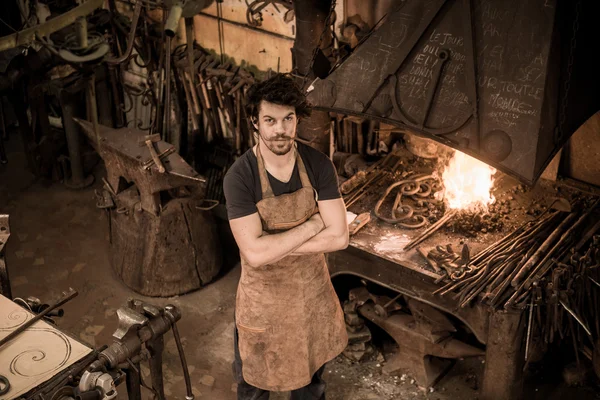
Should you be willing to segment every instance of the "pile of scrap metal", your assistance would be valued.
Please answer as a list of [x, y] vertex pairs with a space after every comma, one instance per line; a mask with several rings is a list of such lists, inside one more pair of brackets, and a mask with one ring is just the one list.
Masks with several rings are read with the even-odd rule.
[[[77, 399], [108, 400], [117, 398], [119, 385], [126, 382], [127, 398], [131, 400], [142, 400], [142, 386], [152, 392], [154, 398], [165, 399], [162, 365], [162, 357], [164, 349], [164, 336], [172, 330], [182, 366], [186, 389], [186, 399], [190, 400], [194, 399], [189, 372], [176, 323], [181, 319], [181, 312], [177, 307], [170, 305], [160, 308], [137, 299], [129, 299], [126, 305], [117, 310], [118, 327], [113, 336], [115, 340], [112, 344], [95, 349], [87, 349], [83, 343], [74, 343], [84, 351], [74, 358], [70, 353], [49, 372], [39, 372], [38, 376], [51, 374], [45, 379], [33, 379], [27, 374], [23, 375], [13, 364], [18, 365], [20, 355], [11, 361], [11, 366], [0, 366], [0, 395], [3, 399], [34, 400], [42, 399], [71, 400]], [[17, 348], [22, 345], [20, 338], [26, 337], [31, 332], [57, 332], [57, 336], [63, 336], [61, 331], [47, 327], [46, 322], [50, 316], [62, 316], [62, 311], [59, 307], [77, 296], [77, 292], [71, 289], [53, 304], [35, 308], [36, 302], [22, 300], [14, 303], [16, 308], [11, 315], [24, 312], [28, 315], [20, 325], [7, 325], [13, 327], [0, 334], [0, 343], [4, 356], [10, 355], [12, 347]], [[144, 382], [140, 368], [141, 362], [149, 361], [151, 384]], [[47, 368], [53, 356], [43, 352], [28, 344], [30, 351], [40, 351], [47, 362], [43, 368]], [[28, 371], [35, 371], [35, 361], [41, 361], [34, 356]], [[39, 348], [43, 349], [44, 343], [38, 343]]]

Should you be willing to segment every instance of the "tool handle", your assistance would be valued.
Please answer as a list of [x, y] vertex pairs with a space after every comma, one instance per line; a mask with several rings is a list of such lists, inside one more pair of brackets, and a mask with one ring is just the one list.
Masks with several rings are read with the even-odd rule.
[[165, 168], [157, 154], [153, 144], [151, 140], [146, 140], [145, 142], [150, 152], [151, 156], [154, 161], [154, 162], [158, 168], [158, 170], [161, 174], [165, 172]]

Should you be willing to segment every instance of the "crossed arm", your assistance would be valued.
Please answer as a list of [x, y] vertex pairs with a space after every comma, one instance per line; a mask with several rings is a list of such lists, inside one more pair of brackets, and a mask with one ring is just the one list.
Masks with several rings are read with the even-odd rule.
[[346, 248], [348, 244], [348, 231], [345, 207], [342, 199], [318, 201], [319, 213], [297, 227], [281, 233], [273, 234], [266, 234], [262, 229], [262, 225], [258, 213], [231, 220], [230, 224], [232, 232], [240, 250], [241, 255], [248, 264], [253, 267], [258, 267], [278, 261], [288, 255], [298, 255], [330, 252]]

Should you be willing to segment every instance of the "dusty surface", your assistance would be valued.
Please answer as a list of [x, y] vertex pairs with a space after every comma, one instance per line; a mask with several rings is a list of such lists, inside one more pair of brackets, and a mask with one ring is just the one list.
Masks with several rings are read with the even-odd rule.
[[[45, 301], [56, 299], [64, 289], [72, 287], [79, 292], [79, 296], [64, 307], [65, 315], [58, 323], [61, 328], [93, 346], [109, 344], [117, 323], [115, 310], [130, 297], [140, 298], [157, 305], [174, 304], [182, 309], [183, 317], [179, 324], [197, 400], [232, 400], [236, 398], [235, 387], [231, 374], [233, 327], [233, 311], [236, 287], [240, 271], [237, 265], [227, 266], [220, 277], [203, 289], [180, 297], [164, 299], [146, 299], [137, 295], [122, 284], [113, 273], [108, 262], [107, 224], [105, 213], [95, 207], [94, 189], [99, 187], [100, 178], [104, 172], [101, 166], [95, 169], [96, 181], [95, 186], [79, 191], [69, 190], [59, 183], [36, 182], [23, 168], [25, 161], [23, 155], [15, 151], [9, 153], [10, 163], [6, 166], [0, 166], [0, 213], [9, 213], [12, 235], [7, 246], [7, 258], [14, 296], [35, 296]], [[418, 388], [409, 375], [387, 376], [380, 373], [385, 357], [358, 364], [354, 364], [341, 357], [328, 364], [325, 374], [329, 400], [454, 399], [476, 399], [484, 360], [478, 358], [460, 361], [434, 389]], [[178, 357], [172, 336], [167, 334], [164, 371], [167, 399], [185, 399], [184, 384]], [[529, 398], [555, 398], [594, 398], [593, 388], [567, 392], [563, 387], [556, 389], [556, 380], [547, 379], [547, 383], [531, 386]], [[286, 393], [270, 396], [276, 400], [287, 399]], [[20, 149], [18, 141], [12, 139], [9, 146]], [[144, 398], [151, 398], [148, 391], [144, 391]], [[150, 381], [146, 368], [145, 379]], [[120, 386], [121, 393], [125, 393], [125, 388]]]

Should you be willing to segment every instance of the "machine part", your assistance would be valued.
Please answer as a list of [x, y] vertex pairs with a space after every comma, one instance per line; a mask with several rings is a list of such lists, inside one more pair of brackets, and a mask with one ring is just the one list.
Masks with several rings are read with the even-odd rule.
[[4, 256], [4, 249], [9, 238], [10, 234], [9, 215], [5, 214], [0, 214], [0, 294], [12, 300], [12, 294], [9, 275], [6, 263]]
[[1, 375], [0, 376], [0, 396], [1, 396], [9, 392], [11, 387], [10, 382], [5, 376]]
[[135, 331], [141, 327], [146, 326], [148, 318], [138, 312], [133, 310], [130, 308], [124, 307], [117, 309], [118, 325], [117, 330], [113, 333], [113, 337], [122, 342], [126, 336], [132, 332]]
[[[444, 333], [440, 335], [434, 332], [443, 330], [442, 328], [433, 324], [427, 326], [422, 319], [417, 319], [413, 316], [405, 313], [397, 313], [384, 318], [377, 314], [372, 304], [368, 303], [358, 308], [360, 314], [386, 331], [398, 344], [400, 350], [384, 365], [384, 373], [390, 374], [400, 369], [409, 369], [419, 385], [426, 387], [433, 387], [449, 370], [453, 364], [452, 359], [485, 355], [485, 351], [448, 336]], [[428, 335], [424, 336], [421, 331], [428, 331]]]
[[[585, 60], [587, 48], [592, 48], [598, 27], [594, 19], [598, 5], [594, 2], [580, 2], [557, 0], [528, 2], [525, 6], [519, 0], [493, 1], [484, 5], [472, 0], [447, 1], [443, 0], [431, 1], [408, 0], [392, 3], [384, 21], [323, 79], [316, 79], [309, 88], [308, 99], [317, 110], [356, 115], [415, 130], [431, 139], [469, 154], [529, 185], [535, 183], [547, 165], [576, 129], [598, 110], [600, 101], [596, 95], [600, 80], [595, 72], [598, 66]], [[511, 15], [515, 9], [520, 9], [517, 18], [499, 19], [499, 15]], [[577, 109], [571, 105], [581, 101], [580, 96], [585, 98], [585, 107]], [[365, 76], [358, 84], [348, 85], [357, 76]]]
[[0, 39], [0, 51], [15, 48], [19, 46], [26, 46], [35, 41], [37, 37], [48, 37], [53, 33], [58, 31], [76, 22], [78, 18], [91, 14], [97, 9], [102, 7], [104, 0], [88, 0], [80, 5], [62, 14], [52, 18], [46, 22], [4, 37]]
[[96, 390], [100, 392], [100, 400], [111, 400], [117, 397], [117, 392], [113, 378], [110, 374], [102, 372], [95, 372], [85, 371], [81, 376], [78, 387], [81, 393], [84, 393]]
[[213, 3], [213, 0], [165, 0], [165, 4], [169, 9], [168, 19], [165, 24], [165, 34], [169, 37], [174, 37], [175, 35], [181, 18], [188, 18], [192, 17]]
[[162, 310], [152, 305], [136, 299], [130, 299], [127, 305], [118, 309], [119, 327], [113, 335], [118, 340], [102, 351], [95, 362], [87, 370], [88, 375], [80, 381], [80, 390], [100, 389], [105, 399], [112, 399], [116, 394], [114, 387], [114, 380], [112, 376], [104, 373], [105, 369], [123, 368], [127, 369], [126, 381], [129, 398], [133, 400], [141, 400], [140, 388], [142, 384], [139, 365], [143, 345], [148, 350], [153, 393], [160, 400], [165, 400], [163, 381], [162, 358], [164, 347], [164, 334], [172, 328], [184, 370], [184, 374], [186, 381], [187, 399], [193, 400], [188, 370], [176, 325], [181, 318], [181, 311], [173, 305], [168, 305]]
[[512, 153], [512, 139], [506, 132], [498, 129], [492, 131], [485, 135], [481, 144], [481, 151], [493, 160], [497, 162], [502, 162]]
[[33, 324], [47, 315], [52, 311], [66, 303], [77, 296], [79, 293], [71, 288], [68, 292], [63, 292], [63, 296], [55, 303], [46, 308], [46, 309], [32, 318], [28, 320], [13, 331], [5, 337], [0, 340], [0, 347], [1, 347], [8, 342], [20, 334]]

